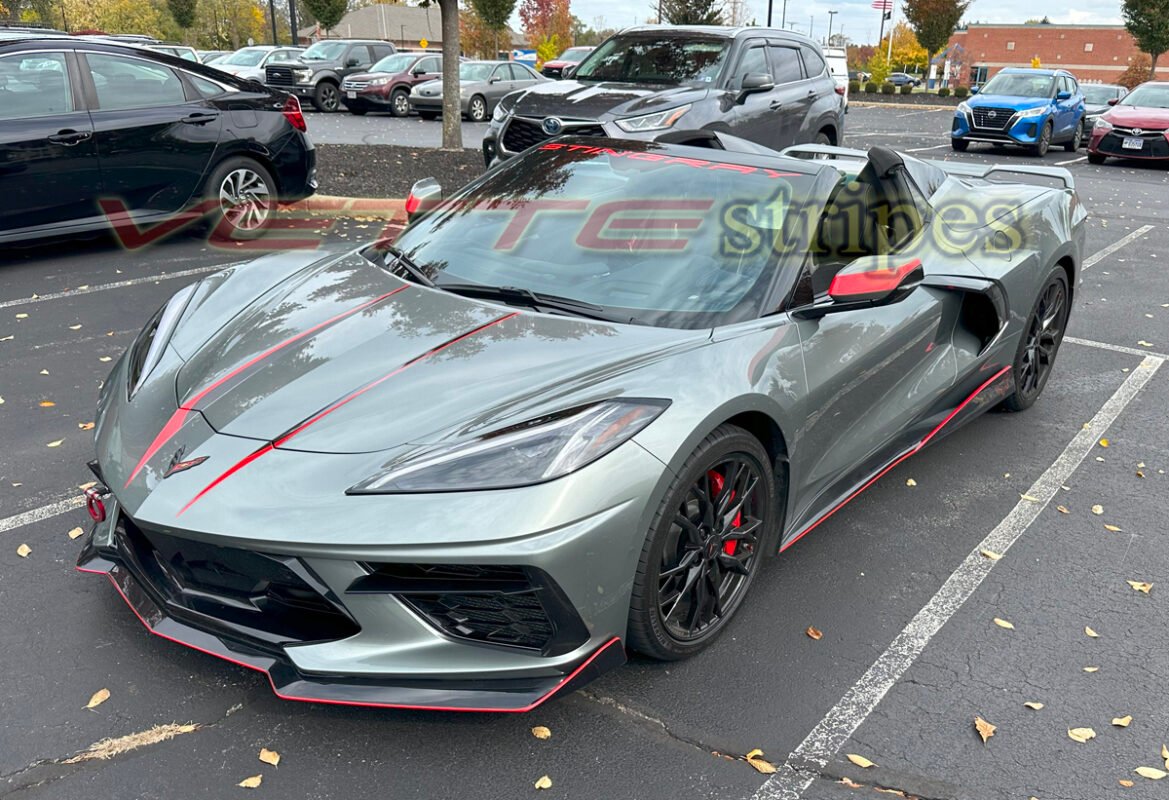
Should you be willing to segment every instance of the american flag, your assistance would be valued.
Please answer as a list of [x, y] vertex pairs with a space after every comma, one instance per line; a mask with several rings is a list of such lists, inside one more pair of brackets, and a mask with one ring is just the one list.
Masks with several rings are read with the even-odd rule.
[[886, 12], [891, 12], [893, 5], [893, 0], [873, 0], [872, 5], [871, 3], [872, 8]]

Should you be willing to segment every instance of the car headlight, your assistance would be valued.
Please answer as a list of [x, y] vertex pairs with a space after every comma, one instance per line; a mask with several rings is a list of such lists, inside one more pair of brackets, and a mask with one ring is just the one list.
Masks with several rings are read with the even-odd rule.
[[386, 466], [383, 471], [351, 488], [350, 494], [442, 492], [509, 488], [541, 483], [569, 474], [602, 457], [641, 431], [668, 407], [668, 401], [651, 399], [616, 399], [576, 408], [503, 429], [468, 442], [436, 447], [409, 455]]
[[505, 108], [504, 104], [502, 103], [497, 104], [492, 113], [492, 122], [503, 122], [510, 114], [510, 107]]
[[370, 86], [378, 86], [385, 85], [391, 82], [393, 78], [385, 77], [380, 78], [376, 78], [369, 81], [367, 85]]
[[1016, 116], [1020, 119], [1032, 118], [1046, 115], [1050, 109], [1046, 106], [1033, 107], [1035, 108], [1026, 109], [1016, 112]]
[[616, 120], [616, 125], [626, 132], [639, 132], [659, 130], [672, 127], [684, 114], [690, 110], [690, 104], [640, 116]]
[[971, 113], [971, 106], [966, 101], [962, 101], [957, 107], [957, 113], [967, 114]]
[[312, 69], [301, 68], [299, 69], [293, 69], [292, 71], [296, 78], [297, 82], [306, 82], [310, 80], [312, 75]]
[[1108, 120], [1101, 116], [1096, 118], [1094, 124], [1093, 128], [1097, 130], [1103, 130], [1105, 131], [1113, 129], [1114, 126]]
[[151, 318], [132, 344], [129, 354], [128, 387], [128, 396], [133, 397], [136, 392], [160, 360], [198, 284], [196, 283], [188, 286], [178, 292], [160, 309]]

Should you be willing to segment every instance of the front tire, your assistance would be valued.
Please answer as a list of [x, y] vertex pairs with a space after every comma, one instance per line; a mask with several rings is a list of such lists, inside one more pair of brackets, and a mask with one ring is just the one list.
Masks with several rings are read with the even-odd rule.
[[706, 437], [678, 471], [652, 521], [635, 573], [628, 625], [629, 644], [635, 650], [659, 660], [677, 660], [691, 656], [708, 646], [724, 629], [741, 604], [765, 557], [763, 550], [777, 513], [776, 482], [767, 452], [755, 437], [735, 425], [722, 425]]
[[969, 146], [969, 142], [966, 139], [952, 138], [951, 143], [952, 150], [959, 152], [966, 152]]
[[1032, 155], [1041, 158], [1046, 155], [1050, 147], [1053, 128], [1052, 124], [1049, 120], [1044, 125], [1040, 133], [1039, 138], [1035, 144], [1030, 147]]
[[1077, 152], [1080, 148], [1082, 144], [1084, 136], [1084, 124], [1082, 120], [1077, 126], [1072, 139], [1068, 142], [1064, 144], [1065, 151], [1073, 153]]
[[1101, 165], [1105, 163], [1107, 157], [1105, 155], [1097, 153], [1089, 152], [1087, 157], [1090, 164], [1097, 165]]
[[392, 92], [390, 105], [392, 116], [401, 118], [408, 117], [410, 113], [409, 96], [406, 90], [399, 88]]
[[487, 105], [485, 100], [482, 96], [476, 95], [471, 98], [468, 104], [468, 111], [467, 116], [470, 121], [475, 122], [484, 122], [488, 117]]
[[205, 194], [212, 211], [212, 238], [229, 241], [252, 240], [262, 236], [271, 223], [277, 208], [276, 184], [270, 172], [262, 165], [250, 158], [239, 157], [226, 160], [215, 169], [209, 179]]
[[1026, 410], [1038, 399], [1048, 380], [1064, 334], [1070, 309], [1070, 299], [1067, 276], [1063, 268], [1057, 265], [1051, 271], [1026, 322], [1013, 365], [1015, 392], [1000, 404], [1004, 410], [1014, 412]]
[[330, 81], [321, 81], [314, 90], [312, 101], [314, 108], [318, 111], [328, 113], [332, 113], [338, 110], [340, 106], [340, 93], [337, 84]]

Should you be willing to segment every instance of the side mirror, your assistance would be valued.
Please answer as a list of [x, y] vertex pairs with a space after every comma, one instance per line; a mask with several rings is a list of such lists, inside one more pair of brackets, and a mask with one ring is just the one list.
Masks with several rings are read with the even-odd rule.
[[412, 222], [434, 208], [442, 199], [443, 195], [442, 188], [435, 178], [429, 177], [417, 181], [412, 187], [405, 203], [405, 209], [408, 218], [408, 222]]
[[345, 63], [346, 67], [357, 67], [360, 63], [359, 59], [355, 57], [350, 57]]
[[814, 319], [832, 313], [886, 305], [900, 301], [909, 295], [924, 279], [924, 272], [920, 259], [903, 260], [893, 256], [867, 256], [856, 259], [837, 273], [830, 284], [826, 299], [821, 299], [810, 305], [793, 311], [794, 316], [805, 319]]
[[1056, 100], [1067, 100], [1072, 97], [1072, 93], [1068, 91], [1059, 91], [1056, 96]]
[[489, 78], [488, 83], [492, 85], [497, 83], [500, 82], [501, 78], [497, 76], [493, 76]]
[[970, 89], [970, 93], [973, 95], [979, 93], [980, 89], [980, 87], [975, 86]]
[[772, 90], [775, 84], [771, 76], [761, 73], [746, 74], [742, 80], [736, 102], [741, 104], [745, 98], [751, 94], [764, 92]]
[[1119, 98], [1112, 98], [1107, 101], [1107, 105], [1111, 106], [1115, 106], [1119, 102]]

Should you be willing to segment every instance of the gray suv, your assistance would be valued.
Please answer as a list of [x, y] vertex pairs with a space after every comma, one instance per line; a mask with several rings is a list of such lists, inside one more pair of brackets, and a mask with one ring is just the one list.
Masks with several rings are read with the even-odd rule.
[[309, 101], [317, 111], [334, 112], [341, 108], [341, 83], [350, 74], [368, 72], [374, 63], [396, 52], [395, 47], [388, 42], [377, 40], [321, 40], [302, 52], [297, 61], [276, 64], [271, 62], [265, 69], [264, 83], [271, 87], [297, 95], [300, 99]]
[[488, 167], [559, 134], [608, 136], [615, 138], [654, 139], [668, 132], [702, 129], [724, 131], [774, 149], [800, 143], [843, 144], [844, 100], [815, 41], [789, 31], [752, 27], [646, 26], [627, 29], [606, 40], [574, 68], [566, 70], [566, 80], [540, 84], [505, 96], [495, 110], [482, 144]]

